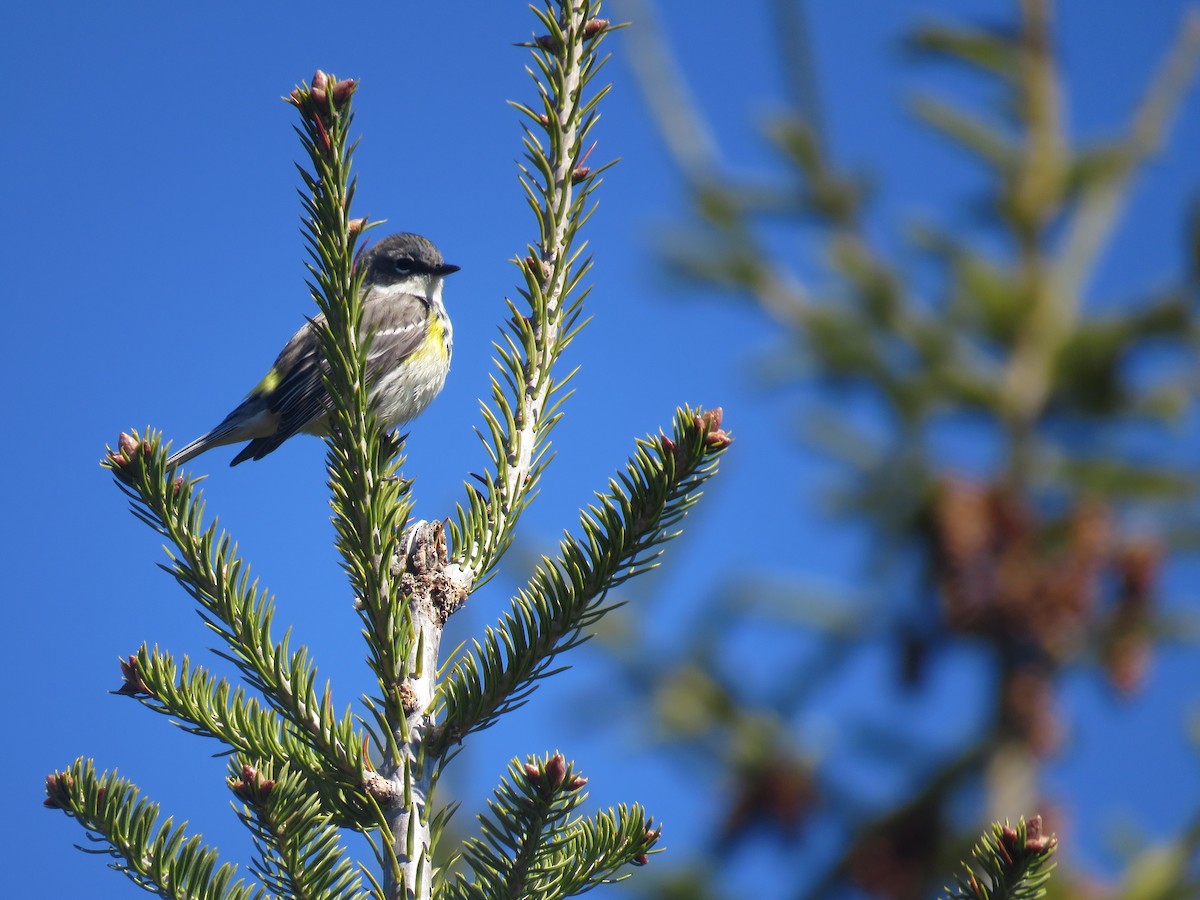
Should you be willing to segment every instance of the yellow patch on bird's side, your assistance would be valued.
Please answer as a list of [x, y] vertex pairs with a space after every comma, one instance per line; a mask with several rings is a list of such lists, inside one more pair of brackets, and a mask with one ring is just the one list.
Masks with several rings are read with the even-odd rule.
[[446, 360], [448, 355], [445, 337], [445, 329], [440, 317], [436, 315], [431, 315], [426, 333], [426, 339], [412, 356], [413, 361], [428, 357]]
[[447, 348], [445, 338], [445, 329], [440, 316], [433, 316], [432, 319], [429, 332], [429, 338], [443, 359], [447, 356]]
[[281, 376], [278, 370], [273, 367], [251, 393], [253, 395], [267, 394], [273, 392], [278, 386], [281, 380]]

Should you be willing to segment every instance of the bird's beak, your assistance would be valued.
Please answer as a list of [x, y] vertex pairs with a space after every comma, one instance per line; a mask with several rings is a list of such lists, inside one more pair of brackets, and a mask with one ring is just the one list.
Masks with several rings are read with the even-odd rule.
[[451, 264], [443, 264], [433, 271], [435, 274], [441, 276], [445, 276], [459, 271], [461, 267]]

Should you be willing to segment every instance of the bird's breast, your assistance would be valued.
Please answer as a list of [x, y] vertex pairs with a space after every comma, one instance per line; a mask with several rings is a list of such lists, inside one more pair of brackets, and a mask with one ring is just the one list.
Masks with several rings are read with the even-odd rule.
[[393, 428], [413, 418], [426, 408], [443, 387], [448, 373], [452, 352], [452, 332], [448, 318], [433, 309], [425, 340], [396, 368], [381, 375], [372, 392], [372, 405], [381, 423], [387, 428]]

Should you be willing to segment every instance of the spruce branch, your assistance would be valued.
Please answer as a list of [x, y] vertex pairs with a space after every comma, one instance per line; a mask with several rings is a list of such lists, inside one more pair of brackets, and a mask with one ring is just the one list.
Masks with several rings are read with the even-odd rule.
[[610, 809], [588, 820], [571, 816], [587, 795], [582, 790], [587, 782], [560, 753], [540, 759], [510, 761], [508, 777], [503, 779], [488, 804], [489, 813], [479, 815], [480, 837], [466, 840], [464, 857], [474, 876], [470, 882], [461, 872], [447, 886], [443, 896], [450, 898], [493, 900], [500, 898], [524, 898], [542, 900], [572, 896], [613, 880], [612, 875], [625, 864], [644, 864], [660, 832], [639, 806]]
[[458, 660], [439, 688], [445, 711], [438, 749], [442, 753], [470, 733], [489, 726], [499, 715], [523, 704], [558, 654], [583, 641], [583, 630], [612, 608], [603, 605], [608, 591], [634, 576], [655, 567], [664, 543], [680, 532], [673, 530], [700, 495], [700, 486], [715, 472], [718, 457], [732, 440], [721, 428], [721, 410], [704, 411], [682, 408], [676, 414], [672, 437], [641, 439], [625, 471], [610, 480], [608, 491], [597, 495], [597, 501], [581, 514], [582, 538], [564, 537], [556, 560], [545, 559], [502, 620]]
[[304, 234], [309, 250], [309, 290], [323, 317], [314, 321], [324, 364], [324, 378], [330, 399], [327, 465], [338, 548], [353, 588], [368, 637], [369, 660], [380, 686], [387, 715], [391, 721], [404, 718], [401, 696], [413, 634], [397, 593], [392, 564], [410, 511], [409, 482], [396, 476], [401, 460], [397, 441], [382, 431], [370, 404], [365, 368], [372, 335], [362, 333], [362, 271], [355, 268], [356, 243], [366, 228], [365, 220], [350, 220], [350, 206], [357, 184], [351, 173], [354, 144], [349, 143], [353, 96], [358, 82], [338, 79], [317, 70], [310, 86], [295, 87], [288, 99], [301, 115], [297, 130], [312, 171], [297, 166], [303, 183], [300, 194], [305, 211]]
[[365, 364], [373, 335], [361, 333], [363, 272], [354, 268], [355, 243], [363, 228], [348, 217], [355, 186], [350, 174], [353, 145], [347, 143], [355, 81], [341, 82], [318, 71], [311, 87], [297, 87], [289, 99], [301, 114], [300, 136], [313, 170], [302, 173], [306, 236], [312, 256], [310, 290], [325, 319], [315, 323], [326, 367], [325, 380], [331, 400], [327, 462], [338, 548], [351, 581], [367, 641], [369, 661], [382, 695], [367, 702], [384, 738], [382, 767], [363, 781], [378, 813], [382, 833], [377, 851], [384, 868], [383, 892], [390, 898], [430, 896], [432, 839], [426, 807], [432, 790], [433, 766], [427, 766], [423, 743], [425, 695], [431, 697], [442, 621], [433, 616], [428, 596], [418, 596], [413, 582], [402, 579], [412, 560], [420, 528], [404, 534], [411, 507], [409, 482], [397, 476], [399, 441], [383, 433], [370, 405]]
[[141, 797], [137, 788], [114, 772], [96, 773], [92, 760], [79, 758], [67, 769], [47, 776], [45, 806], [61, 810], [84, 826], [90, 840], [100, 846], [80, 849], [114, 858], [110, 867], [122, 873], [140, 887], [171, 900], [268, 900], [271, 896], [265, 889], [236, 880], [237, 866], [217, 863], [217, 851], [202, 844], [199, 836], [188, 836], [183, 825], [176, 826], [172, 817], [160, 823], [158, 805]]
[[589, 167], [584, 142], [598, 118], [598, 103], [608, 91], [607, 85], [585, 96], [588, 87], [607, 59], [597, 52], [611, 24], [599, 17], [599, 0], [567, 4], [550, 2], [532, 9], [546, 33], [523, 45], [531, 50], [533, 66], [528, 68], [540, 102], [534, 105], [512, 104], [524, 117], [525, 164], [520, 165], [521, 183], [538, 225], [538, 238], [516, 262], [525, 283], [519, 291], [524, 303], [507, 300], [510, 319], [496, 347], [500, 377], [492, 377], [492, 402], [481, 404], [486, 429], [478, 432], [491, 462], [480, 489], [470, 486], [466, 506], [460, 504], [452, 536], [459, 581], [467, 593], [488, 578], [511, 541], [519, 517], [532, 498], [546, 462], [547, 438], [557, 420], [565, 386], [573, 373], [559, 379], [552, 368], [578, 330], [582, 301], [588, 292], [579, 288], [592, 263], [575, 237], [590, 214], [590, 196], [606, 166]]
[[180, 663], [157, 647], [152, 649], [143, 645], [136, 655], [120, 662], [124, 684], [116, 693], [133, 697], [149, 709], [177, 720], [176, 724], [196, 736], [216, 738], [234, 750], [297, 765], [309, 773], [321, 772], [325, 762], [290, 721], [271, 709], [264, 708], [240, 686], [234, 688], [227, 679], [217, 677], [185, 656]]
[[286, 763], [278, 766], [258, 767], [241, 762], [238, 755], [231, 762], [231, 775], [227, 784], [243, 805], [237, 814], [252, 834], [258, 853], [250, 868], [275, 895], [298, 900], [333, 900], [337, 898], [361, 896], [361, 882], [338, 840], [338, 830], [323, 811], [318, 797], [313, 794], [308, 778], [295, 778]]
[[133, 514], [173, 544], [176, 551], [166, 550], [172, 563], [163, 566], [198, 603], [202, 619], [224, 642], [229, 651], [219, 654], [233, 662], [252, 687], [297, 730], [322, 758], [325, 771], [348, 787], [362, 783], [364, 742], [348, 709], [338, 717], [328, 683], [320, 695], [316, 690], [317, 671], [305, 647], [291, 652], [288, 634], [277, 644], [271, 635], [275, 606], [266, 589], [260, 589], [227, 533], [216, 533], [216, 522], [203, 526], [203, 494], [195, 489], [196, 480], [169, 476], [166, 453], [159, 433], [149, 430], [145, 436], [122, 434], [117, 450], [110, 450], [104, 463], [130, 501]]
[[[180, 664], [169, 654], [143, 646], [136, 655], [120, 662], [124, 684], [114, 693], [133, 697], [149, 709], [170, 717], [178, 727], [198, 736], [215, 738], [233, 751], [276, 767], [291, 766], [293, 781], [304, 776], [310, 794], [320, 797], [326, 811], [343, 823], [371, 822], [371, 805], [363, 795], [363, 784], [371, 778], [370, 772], [361, 775], [356, 767], [345, 768], [343, 759], [332, 760], [317, 748], [310, 736], [298, 730], [292, 722], [272, 708], [265, 708], [241, 686], [234, 687], [226, 678], [219, 679], [202, 666], [193, 663], [185, 656]], [[350, 740], [343, 745], [360, 756], [364, 768], [369, 767], [365, 738], [350, 730]]]
[[962, 863], [964, 873], [958, 876], [954, 887], [947, 887], [943, 895], [948, 900], [1038, 900], [1046, 895], [1045, 884], [1054, 866], [1052, 857], [1057, 845], [1057, 837], [1041, 835], [1041, 816], [1035, 816], [1026, 823], [1024, 819], [1019, 820], [1016, 826], [993, 824], [972, 850], [971, 861]]

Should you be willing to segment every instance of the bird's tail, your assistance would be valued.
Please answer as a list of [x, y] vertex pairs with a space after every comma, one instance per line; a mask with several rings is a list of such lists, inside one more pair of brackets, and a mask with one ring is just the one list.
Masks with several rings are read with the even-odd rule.
[[213, 429], [192, 441], [169, 457], [167, 463], [168, 469], [175, 468], [188, 462], [192, 459], [210, 449], [233, 442], [227, 435], [223, 437], [219, 434], [219, 429]]
[[[168, 458], [168, 468], [174, 468], [213, 448], [274, 435], [278, 427], [278, 417], [268, 411], [266, 402], [262, 397], [251, 395], [217, 426], [189, 443]], [[243, 456], [239, 456], [233, 464], [242, 461]]]

